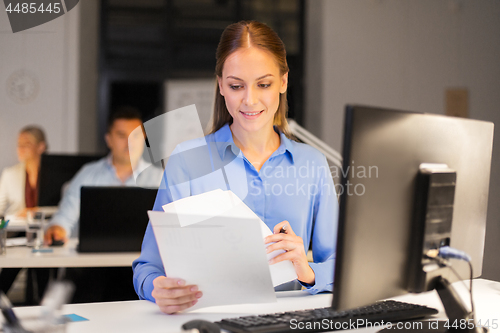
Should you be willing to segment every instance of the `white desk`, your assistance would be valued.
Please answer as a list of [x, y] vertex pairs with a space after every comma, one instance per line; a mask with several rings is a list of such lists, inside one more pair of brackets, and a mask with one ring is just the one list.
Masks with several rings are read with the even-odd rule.
[[[269, 304], [250, 304], [214, 307], [202, 309], [192, 312], [173, 315], [166, 315], [161, 313], [156, 305], [147, 301], [136, 301], [101, 303], [66, 305], [62, 311], [66, 314], [76, 314], [90, 320], [88, 321], [69, 323], [67, 333], [90, 332], [94, 333], [107, 332], [118, 332], [122, 333], [137, 332], [181, 332], [181, 324], [193, 319], [203, 319], [215, 321], [225, 318], [256, 314], [262, 314], [330, 306], [332, 294], [324, 294], [312, 296], [304, 291], [278, 292], [278, 302]], [[494, 318], [500, 326], [500, 283], [480, 279], [474, 281], [474, 296], [476, 308], [476, 317], [484, 322], [489, 318], [490, 324]], [[414, 303], [427, 305], [438, 309], [440, 313], [435, 317], [444, 317], [443, 307], [436, 292], [430, 292], [419, 294], [411, 294], [393, 298], [399, 300]], [[16, 308], [15, 312], [21, 318], [31, 318], [38, 315], [39, 307], [28, 307], [26, 308]], [[468, 294], [462, 285], [458, 285], [458, 292], [467, 299]], [[378, 328], [364, 328], [362, 332], [376, 332]], [[490, 329], [490, 332], [500, 332], [500, 329]]]
[[6, 255], [0, 255], [0, 267], [5, 268], [39, 268], [44, 267], [46, 268], [55, 267], [122, 267], [131, 266], [133, 261], [140, 256], [140, 252], [93, 253], [77, 253], [76, 248], [78, 241], [77, 239], [71, 239], [68, 243], [61, 247], [50, 247], [52, 253], [45, 253], [39, 252], [33, 253], [32, 248], [24, 246], [12, 247], [8, 247]]

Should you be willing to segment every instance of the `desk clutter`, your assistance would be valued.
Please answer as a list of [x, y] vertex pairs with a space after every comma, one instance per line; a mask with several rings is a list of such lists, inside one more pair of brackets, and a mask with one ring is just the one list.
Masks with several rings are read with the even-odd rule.
[[[111, 332], [130, 333], [145, 332], [152, 333], [175, 332], [183, 332], [182, 326], [194, 320], [200, 320], [214, 323], [229, 318], [241, 318], [247, 320], [250, 315], [253, 319], [271, 317], [281, 314], [282, 318], [288, 316], [294, 319], [286, 329], [295, 328], [294, 332], [299, 332], [300, 319], [312, 310], [328, 307], [332, 304], [332, 294], [328, 293], [311, 295], [305, 291], [276, 292], [277, 302], [268, 304], [247, 304], [211, 307], [194, 311], [184, 312], [178, 315], [168, 315], [162, 314], [157, 305], [151, 302], [144, 300], [117, 302], [78, 304], [68, 304], [62, 307], [62, 314], [71, 317], [79, 316], [81, 321], [74, 321], [66, 324], [69, 333], [107, 333]], [[477, 309], [475, 318], [477, 325], [490, 327], [490, 332], [497, 332], [498, 328], [500, 308], [500, 282], [481, 279], [474, 279], [474, 286]], [[427, 292], [419, 294], [407, 294], [393, 298], [394, 301], [407, 303], [418, 304], [437, 309], [439, 312], [427, 318], [432, 325], [439, 319], [446, 318], [443, 306], [436, 292]], [[15, 313], [22, 322], [26, 319], [38, 317], [40, 313], [40, 307], [20, 307], [15, 309]], [[461, 281], [453, 284], [460, 297], [468, 298], [468, 291]], [[378, 332], [380, 328], [374, 327], [359, 328], [361, 332]], [[398, 322], [401, 328], [407, 325], [414, 325], [415, 321]], [[315, 310], [321, 318], [322, 313], [331, 311]], [[355, 332], [359, 330], [354, 322], [354, 329], [349, 332]], [[438, 332], [437, 329], [430, 332]], [[449, 324], [454, 325], [451, 320]]]
[[[28, 213], [26, 217], [10, 216], [2, 223], [4, 227], [0, 229], [0, 241], [3, 246], [0, 252], [0, 267], [4, 270], [0, 274], [0, 283], [6, 294], [11, 286], [15, 303], [22, 305], [38, 305], [49, 280], [63, 273], [76, 284], [76, 290], [70, 302], [94, 302], [127, 300], [138, 299], [132, 284], [132, 275], [131, 264], [140, 251], [143, 234], [148, 222], [147, 210], [152, 208], [156, 195], [156, 189], [147, 189], [135, 187], [81, 187], [81, 226], [77, 238], [71, 238], [67, 244], [53, 242], [50, 246], [44, 245], [44, 231], [47, 227], [50, 217], [57, 212], [57, 207], [40, 207]], [[16, 237], [6, 238], [7, 231]], [[21, 268], [27, 268], [20, 273]]]
[[39, 312], [38, 316], [31, 317], [22, 321], [18, 317], [13, 310], [11, 302], [1, 290], [0, 293], [0, 307], [3, 317], [3, 331], [7, 333], [25, 333], [66, 332], [66, 323], [73, 321], [71, 317], [66, 316], [62, 314], [62, 306], [70, 300], [74, 290], [74, 286], [71, 282], [65, 281], [57, 281], [51, 283], [45, 293], [39, 308]]

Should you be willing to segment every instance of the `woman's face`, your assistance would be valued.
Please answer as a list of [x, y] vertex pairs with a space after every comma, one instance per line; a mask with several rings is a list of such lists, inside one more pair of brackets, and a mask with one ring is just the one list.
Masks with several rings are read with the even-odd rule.
[[233, 119], [232, 129], [237, 131], [242, 130], [246, 132], [257, 132], [267, 127], [272, 128], [274, 116], [278, 109], [280, 93], [286, 92], [288, 74], [280, 75], [279, 68], [271, 53], [254, 47], [244, 49], [240, 49], [231, 54], [225, 61], [222, 72], [222, 77], [218, 77], [218, 81], [221, 95], [224, 96], [227, 108]]
[[24, 132], [19, 134], [17, 148], [18, 160], [21, 162], [25, 162], [31, 160], [35, 160], [39, 159], [41, 155], [45, 150], [45, 144], [42, 142], [38, 143], [35, 138], [32, 134]]

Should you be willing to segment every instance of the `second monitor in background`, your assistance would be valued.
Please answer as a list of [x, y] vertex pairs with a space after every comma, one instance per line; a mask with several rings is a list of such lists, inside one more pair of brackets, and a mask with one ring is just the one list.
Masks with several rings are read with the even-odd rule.
[[43, 207], [48, 206], [57, 206], [59, 203], [62, 197], [63, 186], [70, 181], [81, 168], [86, 164], [97, 160], [103, 157], [102, 155], [65, 155], [43, 154], [41, 158], [38, 191], [38, 199], [37, 206]]

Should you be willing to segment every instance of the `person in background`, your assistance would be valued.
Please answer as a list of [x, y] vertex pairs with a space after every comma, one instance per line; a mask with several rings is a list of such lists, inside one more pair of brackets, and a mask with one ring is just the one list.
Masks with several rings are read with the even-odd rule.
[[[5, 168], [0, 177], [0, 216], [16, 215], [19, 217], [25, 217], [28, 210], [35, 209], [37, 204], [38, 184], [38, 179], [41, 157], [41, 155], [49, 149], [44, 131], [39, 126], [30, 125], [21, 129], [18, 137], [17, 152], [19, 163], [11, 167]], [[21, 269], [22, 268], [3, 268], [0, 272], [0, 288], [6, 295]]]
[[0, 177], [0, 215], [4, 216], [11, 215], [25, 216], [28, 209], [35, 208], [37, 204], [38, 182], [38, 178], [41, 156], [46, 151], [48, 147], [44, 131], [39, 127], [31, 125], [23, 128], [20, 132], [18, 137], [17, 152], [19, 163], [11, 167], [5, 168]]
[[[163, 171], [155, 167], [147, 167], [142, 157], [144, 146], [144, 138], [142, 130], [133, 132], [136, 128], [142, 126], [141, 114], [137, 109], [130, 107], [121, 107], [111, 115], [105, 137], [106, 143], [110, 151], [109, 155], [97, 161], [84, 165], [71, 181], [67, 188], [59, 205], [58, 211], [53, 216], [45, 233], [45, 242], [50, 245], [53, 240], [66, 242], [69, 237], [77, 235], [80, 207], [80, 190], [82, 186], [138, 186], [155, 188], [159, 186]], [[133, 174], [134, 170], [145, 170], [135, 179]]]
[[[152, 188], [157, 188], [161, 181], [163, 170], [150, 165], [141, 158], [144, 148], [144, 136], [142, 131], [133, 131], [142, 126], [141, 114], [136, 108], [126, 106], [117, 109], [111, 116], [109, 120], [105, 140], [110, 152], [107, 156], [97, 161], [89, 163], [83, 166], [70, 182], [59, 204], [58, 210], [53, 216], [45, 233], [45, 243], [49, 245], [54, 241], [66, 241], [71, 237], [77, 237], [80, 212], [80, 190], [82, 186], [138, 186]], [[137, 299], [131, 282], [132, 272], [130, 267], [103, 267], [101, 268], [67, 268], [66, 273], [66, 278], [75, 283], [76, 289], [73, 298], [74, 303]], [[135, 180], [133, 170], [143, 170]]]

